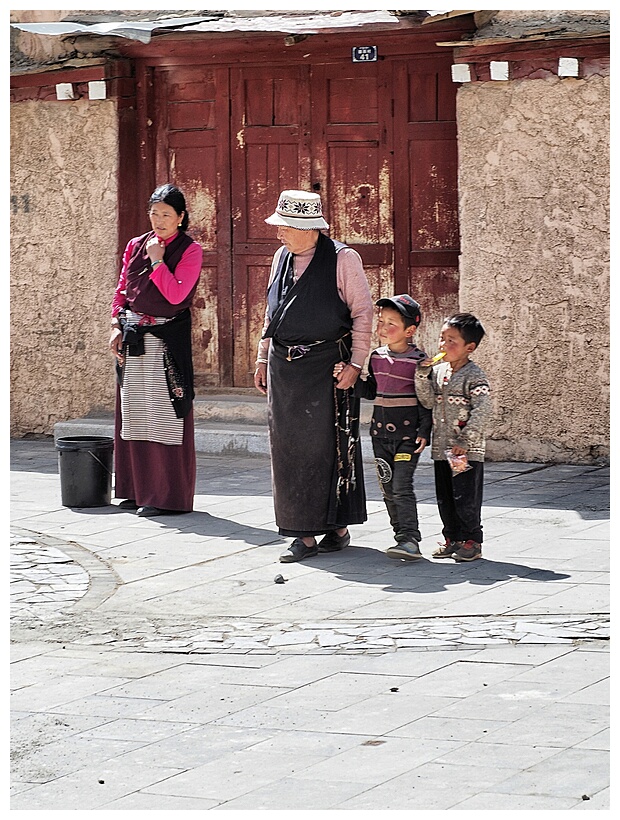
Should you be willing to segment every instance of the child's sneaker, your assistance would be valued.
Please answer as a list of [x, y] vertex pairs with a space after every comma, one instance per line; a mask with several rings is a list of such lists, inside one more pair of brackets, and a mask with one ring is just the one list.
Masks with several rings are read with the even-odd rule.
[[456, 562], [467, 562], [482, 558], [481, 544], [478, 543], [472, 540], [468, 540], [454, 553], [453, 557]]
[[452, 558], [453, 554], [462, 546], [463, 542], [458, 541], [454, 541], [447, 539], [444, 544], [440, 544], [440, 548], [432, 553], [432, 558]]
[[386, 551], [386, 553], [389, 557], [407, 560], [416, 560], [423, 557], [418, 544], [416, 541], [411, 540], [406, 542], [400, 542], [390, 547]]

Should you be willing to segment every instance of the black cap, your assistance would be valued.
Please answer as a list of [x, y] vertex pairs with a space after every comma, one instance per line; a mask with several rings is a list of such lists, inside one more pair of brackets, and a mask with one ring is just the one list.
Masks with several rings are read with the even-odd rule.
[[420, 324], [421, 318], [421, 309], [419, 303], [414, 300], [409, 294], [401, 294], [390, 298], [385, 298], [379, 299], [376, 303], [377, 306], [382, 306], [395, 308], [404, 316], [413, 322], [416, 326]]

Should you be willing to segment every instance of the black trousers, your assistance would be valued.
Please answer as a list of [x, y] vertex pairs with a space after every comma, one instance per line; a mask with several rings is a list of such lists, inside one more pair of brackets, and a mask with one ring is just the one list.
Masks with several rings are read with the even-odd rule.
[[436, 494], [439, 512], [443, 525], [442, 533], [447, 540], [458, 541], [472, 540], [481, 544], [483, 540], [481, 518], [483, 491], [484, 462], [470, 461], [471, 469], [453, 477], [449, 462], [445, 460], [435, 460], [434, 465]]
[[417, 502], [413, 486], [414, 474], [420, 455], [414, 452], [419, 445], [412, 440], [386, 439], [373, 438], [372, 442], [379, 482], [388, 514], [397, 542], [414, 541], [419, 542], [421, 538], [418, 521]]

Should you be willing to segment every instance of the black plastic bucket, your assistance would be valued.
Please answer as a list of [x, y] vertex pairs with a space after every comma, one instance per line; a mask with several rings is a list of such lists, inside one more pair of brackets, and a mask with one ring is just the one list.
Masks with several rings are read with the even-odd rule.
[[111, 504], [114, 439], [110, 437], [88, 436], [59, 437], [56, 442], [61, 486], [61, 497], [63, 506], [80, 508], [106, 506]]

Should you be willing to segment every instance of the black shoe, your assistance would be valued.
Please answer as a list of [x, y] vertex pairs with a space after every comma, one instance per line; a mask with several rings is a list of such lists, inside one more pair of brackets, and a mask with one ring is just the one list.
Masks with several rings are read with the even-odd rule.
[[306, 546], [301, 538], [296, 538], [284, 553], [280, 554], [279, 561], [285, 563], [290, 563], [299, 561], [318, 555], [318, 549], [316, 543], [310, 547]]
[[131, 499], [127, 499], [120, 502], [118, 506], [120, 509], [127, 510], [137, 510], [138, 506], [135, 500]]
[[339, 551], [350, 545], [350, 535], [348, 531], [343, 536], [338, 536], [336, 531], [334, 530], [328, 532], [321, 540], [318, 544], [318, 551], [322, 553]]

